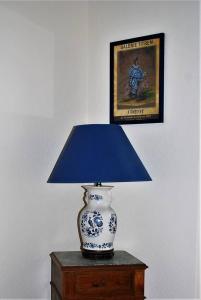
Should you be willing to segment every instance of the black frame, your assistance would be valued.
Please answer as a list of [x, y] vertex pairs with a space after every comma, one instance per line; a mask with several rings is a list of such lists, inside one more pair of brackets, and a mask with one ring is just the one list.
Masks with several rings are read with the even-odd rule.
[[[135, 38], [118, 41], [110, 43], [110, 123], [117, 124], [129, 124], [152, 123], [162, 123], [164, 120], [164, 45], [165, 33], [159, 33], [157, 34], [149, 35]], [[157, 110], [158, 113], [151, 115], [139, 115], [119, 116], [115, 116], [114, 109], [115, 106], [114, 101], [114, 95], [117, 95], [118, 81], [116, 78], [116, 90], [114, 90], [115, 86], [115, 81], [114, 77], [115, 73], [115, 46], [120, 46], [126, 48], [126, 45], [132, 49], [132, 45], [139, 45], [143, 43], [147, 43], [153, 40], [159, 40], [159, 43], [157, 55], [155, 54], [157, 60], [158, 58], [158, 64], [155, 68], [155, 73], [158, 74], [158, 91], [155, 87], [155, 96], [157, 91], [159, 95], [157, 101], [158, 105]], [[118, 67], [118, 60], [116, 57], [116, 74]], [[131, 111], [138, 111], [134, 107]], [[139, 49], [144, 49], [146, 46], [143, 47]], [[118, 102], [118, 100], [115, 101]]]

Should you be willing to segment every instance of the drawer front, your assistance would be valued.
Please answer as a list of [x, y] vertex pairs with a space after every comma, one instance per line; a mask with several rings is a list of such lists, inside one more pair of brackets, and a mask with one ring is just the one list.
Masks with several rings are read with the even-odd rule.
[[116, 294], [121, 295], [130, 295], [134, 293], [133, 288], [133, 273], [126, 271], [107, 271], [96, 271], [95, 272], [91, 271], [90, 273], [86, 272], [79, 273], [75, 275], [75, 295], [102, 296], [111, 296]]
[[85, 296], [82, 295], [71, 298], [67, 298], [65, 299], [72, 300], [144, 300], [144, 296], [143, 298], [136, 298], [133, 296], [124, 295], [116, 296], [112, 295], [114, 296], [102, 296], [98, 297], [94, 296]]

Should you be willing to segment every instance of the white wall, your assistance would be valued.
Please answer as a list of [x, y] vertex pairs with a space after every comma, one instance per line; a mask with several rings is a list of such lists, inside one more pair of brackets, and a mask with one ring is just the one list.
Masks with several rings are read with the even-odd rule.
[[[198, 2], [188, 1], [163, 1], [101, 2], [90, 2], [89, 11], [89, 122], [109, 123], [109, 42], [162, 32], [166, 34], [165, 41], [165, 95], [164, 102], [165, 120], [163, 124], [129, 125], [123, 127], [149, 171], [153, 179], [152, 183], [140, 183], [116, 184], [113, 193], [115, 200], [112, 206], [116, 209], [119, 218], [118, 231], [116, 238], [116, 248], [128, 250], [147, 263], [149, 269], [146, 273], [146, 286], [145, 295], [149, 298], [193, 298], [198, 297], [197, 289], [198, 263], [197, 235], [198, 227], [198, 152], [199, 128], [199, 6]], [[131, 240], [128, 235], [132, 234]]]
[[[198, 4], [194, 2], [157, 2], [94, 1], [90, 2], [30, 1], [20, 2], [0, 1], [0, 147], [1, 151], [0, 166], [1, 193], [0, 228], [0, 298], [50, 298], [50, 261], [48, 254], [55, 250], [79, 250], [79, 243], [75, 220], [82, 203], [82, 191], [79, 185], [47, 185], [46, 180], [73, 125], [86, 122], [109, 123], [109, 42], [122, 39], [160, 32], [166, 33], [165, 59], [165, 122], [161, 124], [137, 125], [124, 126], [125, 130], [153, 178], [152, 183], [124, 183], [115, 185], [113, 206], [117, 211], [119, 219], [115, 247], [119, 249], [126, 249], [148, 264], [150, 269], [146, 273], [146, 296], [150, 298], [196, 298], [196, 261], [198, 257], [196, 246], [198, 195], [198, 117], [199, 110], [198, 91], [198, 19]], [[134, 238], [129, 238], [131, 232]]]
[[[201, 247], [201, 199], [199, 202], [199, 225], [198, 238], [197, 245], [198, 243], [199, 254], [197, 267], [198, 279], [198, 284], [197, 289], [200, 296], [201, 296], [201, 253], [200, 255]], [[201, 4], [199, 0], [199, 17], [200, 15], [199, 22], [199, 51], [201, 51]], [[201, 196], [201, 165], [200, 152], [199, 155], [199, 199]], [[201, 57], [199, 60], [199, 83], [200, 81], [199, 87], [200, 101], [201, 99]], [[199, 151], [201, 148], [201, 131], [200, 129], [199, 131]], [[201, 116], [201, 104], [199, 107], [199, 116]], [[201, 130], [201, 118], [199, 118], [199, 120], [200, 128]]]
[[0, 207], [0, 298], [50, 298], [50, 259], [48, 255], [53, 250], [79, 249], [79, 244], [76, 225], [76, 215], [82, 203], [82, 192], [78, 185], [64, 186], [48, 185], [46, 181], [72, 127], [75, 123], [86, 123], [87, 117], [87, 59], [87, 8], [86, 3], [80, 2], [73, 3], [35, 2], [0, 2], [0, 149], [1, 153], [0, 160]]

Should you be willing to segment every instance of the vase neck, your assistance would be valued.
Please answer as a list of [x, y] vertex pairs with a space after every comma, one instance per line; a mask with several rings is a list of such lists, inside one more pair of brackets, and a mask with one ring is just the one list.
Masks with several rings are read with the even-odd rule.
[[86, 191], [86, 195], [85, 199], [87, 203], [88, 206], [95, 207], [100, 206], [105, 207], [110, 206], [112, 200], [111, 199], [111, 189], [114, 187], [110, 186], [91, 186], [87, 185], [89, 186], [83, 186], [83, 187]]

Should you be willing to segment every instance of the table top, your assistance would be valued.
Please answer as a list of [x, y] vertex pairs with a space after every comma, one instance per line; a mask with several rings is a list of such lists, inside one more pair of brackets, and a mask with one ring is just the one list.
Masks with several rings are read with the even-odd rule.
[[148, 267], [144, 264], [144, 263], [132, 255], [125, 251], [122, 251], [118, 250], [114, 252], [114, 256], [112, 258], [108, 259], [98, 259], [100, 260], [88, 259], [83, 257], [81, 252], [79, 251], [67, 251], [53, 252], [50, 254], [51, 258], [52, 258], [56, 259], [59, 264], [63, 267], [81, 267], [102, 266], [133, 266], [138, 266], [144, 268]]

